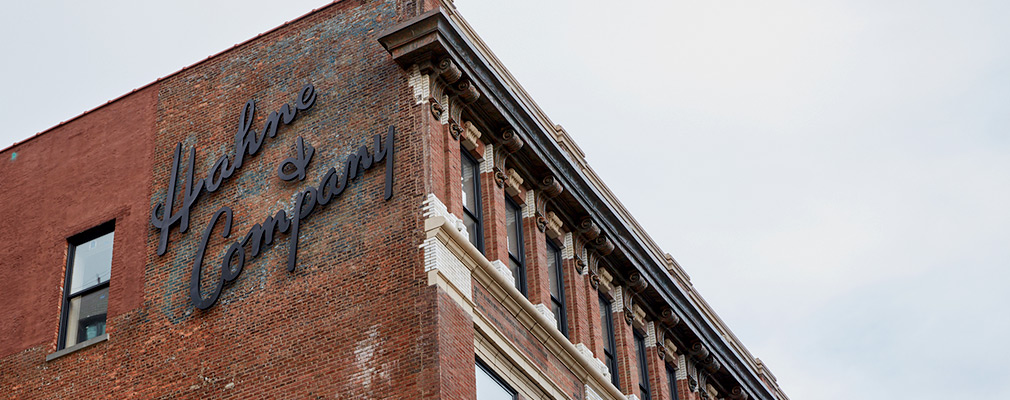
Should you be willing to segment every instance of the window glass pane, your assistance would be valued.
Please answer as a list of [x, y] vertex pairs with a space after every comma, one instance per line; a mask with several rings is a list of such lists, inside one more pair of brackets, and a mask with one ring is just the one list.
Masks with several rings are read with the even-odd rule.
[[508, 206], [508, 210], [506, 213], [507, 235], [508, 253], [517, 258], [521, 257], [520, 245], [521, 231], [521, 224], [519, 212], [519, 208], [512, 205], [511, 203], [507, 202]]
[[74, 247], [74, 256], [69, 294], [75, 293], [83, 289], [108, 281], [111, 274], [112, 249], [114, 233], [111, 232], [105, 235]]
[[514, 259], [510, 257], [509, 260], [509, 267], [512, 273], [514, 280], [516, 288], [522, 292], [521, 283], [521, 275], [522, 269], [519, 263]]
[[639, 386], [642, 393], [642, 399], [647, 400], [651, 399], [649, 384], [649, 380], [646, 357], [646, 350], [644, 342], [644, 338], [636, 333], [634, 336], [637, 353], [639, 372]]
[[478, 179], [477, 175], [477, 169], [476, 164], [465, 155], [461, 158], [462, 174], [462, 202], [465, 208], [475, 213], [478, 207], [476, 203], [478, 196], [475, 190], [475, 180]]
[[678, 400], [679, 397], [677, 391], [675, 371], [671, 368], [667, 367], [666, 371], [671, 394], [672, 400]]
[[69, 301], [66, 341], [64, 347], [69, 347], [81, 342], [94, 338], [105, 333], [106, 319], [109, 289], [107, 287], [91, 293], [73, 298]]
[[615, 359], [616, 347], [613, 329], [612, 309], [609, 301], [602, 296], [599, 297], [600, 313], [600, 323], [604, 349], [604, 360], [608, 369], [611, 373], [611, 381], [616, 387], [620, 387], [616, 361]]
[[563, 322], [562, 315], [562, 310], [559, 304], [552, 298], [552, 312], [556, 321], [557, 327], [560, 331], [564, 333], [562, 322]]
[[561, 294], [559, 287], [560, 280], [559, 278], [558, 251], [552, 246], [548, 244], [548, 252], [547, 257], [550, 292], [552, 296], [561, 299]]
[[479, 363], [476, 364], [476, 400], [512, 400], [516, 398], [515, 392], [505, 384], [499, 381], [494, 377]]
[[470, 242], [479, 248], [478, 243], [479, 228], [476, 220], [468, 214], [464, 214], [464, 221], [468, 234]]
[[[612, 351], [610, 348], [610, 341], [613, 336], [611, 324], [610, 308], [609, 305], [604, 299], [600, 298], [600, 324], [605, 350]], [[610, 365], [608, 362], [608, 368]]]

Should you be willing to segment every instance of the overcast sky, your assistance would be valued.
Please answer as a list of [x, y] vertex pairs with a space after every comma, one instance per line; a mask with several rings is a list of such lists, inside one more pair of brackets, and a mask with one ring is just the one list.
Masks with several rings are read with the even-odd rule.
[[[591, 164], [658, 243], [682, 264], [701, 293], [756, 356], [764, 359], [791, 399], [1010, 399], [1010, 129], [1010, 1], [798, 1], [604, 1], [458, 0], [459, 10], [554, 121], [564, 126], [586, 153]], [[5, 3], [0, 19], [0, 88], [0, 147], [5, 147], [322, 5], [323, 1], [24, 2]]]

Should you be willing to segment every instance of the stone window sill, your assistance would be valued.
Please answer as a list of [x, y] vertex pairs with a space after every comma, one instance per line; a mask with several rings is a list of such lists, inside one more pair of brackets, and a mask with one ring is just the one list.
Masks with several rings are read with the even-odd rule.
[[94, 345], [108, 340], [110, 336], [106, 333], [86, 341], [82, 342], [70, 347], [59, 350], [46, 356], [46, 362], [48, 362]]

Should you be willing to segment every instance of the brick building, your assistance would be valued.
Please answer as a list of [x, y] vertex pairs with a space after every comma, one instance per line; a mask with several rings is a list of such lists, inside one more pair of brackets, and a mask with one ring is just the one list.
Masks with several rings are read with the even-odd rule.
[[551, 123], [449, 3], [437, 0], [339, 1], [150, 84], [0, 152], [0, 209], [5, 309], [0, 314], [0, 397], [24, 399], [75, 398], [127, 398], [680, 399], [786, 399], [769, 371], [745, 349], [693, 289], [688, 277], [671, 256], [662, 252], [595, 175], [566, 131]]

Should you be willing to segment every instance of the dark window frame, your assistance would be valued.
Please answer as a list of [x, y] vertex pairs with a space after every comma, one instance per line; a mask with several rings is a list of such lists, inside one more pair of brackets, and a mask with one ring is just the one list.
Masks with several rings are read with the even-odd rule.
[[[57, 350], [65, 349], [70, 303], [72, 299], [84, 296], [97, 291], [108, 288], [111, 278], [101, 283], [70, 293], [71, 288], [76, 248], [81, 245], [110, 233], [115, 233], [115, 220], [111, 220], [68, 238], [68, 245], [63, 292]], [[115, 246], [112, 247], [114, 252]]]
[[517, 250], [520, 254], [514, 255], [511, 251], [507, 251], [510, 259], [516, 263], [518, 270], [516, 274], [518, 278], [515, 283], [517, 288], [523, 295], [528, 297], [528, 291], [526, 277], [526, 262], [523, 231], [524, 226], [523, 221], [522, 208], [506, 194], [505, 198], [506, 202], [507, 212], [514, 213], [514, 218], [516, 222]]
[[638, 361], [639, 375], [639, 388], [642, 395], [642, 400], [651, 400], [651, 392], [648, 372], [647, 353], [645, 342], [645, 336], [636, 331], [633, 331], [634, 340], [635, 344]]
[[481, 368], [483, 371], [511, 394], [513, 400], [518, 400], [518, 392], [510, 385], [492, 368], [486, 363], [478, 357], [475, 357], [475, 368]]
[[[463, 203], [463, 209], [464, 213], [475, 221], [476, 231], [476, 243], [473, 243], [480, 252], [484, 254], [484, 244], [482, 216], [482, 197], [480, 179], [480, 162], [473, 156], [462, 146], [460, 147], [461, 157], [461, 163], [466, 162], [472, 164], [474, 172], [474, 184], [475, 202], [474, 202], [476, 210], [468, 210], [465, 201]], [[461, 173], [463, 168], [461, 164]]]
[[671, 366], [667, 365], [666, 368], [667, 378], [669, 382], [669, 389], [671, 393], [671, 400], [678, 400], [679, 398], [677, 390], [676, 376], [676, 372]]
[[[556, 279], [558, 295], [560, 298], [556, 297], [552, 291], [549, 291], [551, 302], [558, 306], [559, 311], [558, 320], [558, 329], [565, 337], [569, 337], [567, 321], [567, 312], [565, 300], [564, 280], [562, 251], [560, 247], [554, 244], [552, 240], [548, 237], [547, 241], [548, 251], [548, 257], [552, 251], [554, 255], [557, 275]], [[551, 270], [547, 270], [549, 275]], [[548, 269], [550, 264], [548, 262]]]
[[606, 365], [611, 374], [611, 381], [616, 388], [620, 389], [620, 383], [616, 350], [617, 349], [614, 330], [612, 302], [600, 293], [599, 300], [601, 314], [606, 316], [605, 321], [601, 321], [607, 324], [607, 331], [610, 333], [604, 337], [604, 358], [608, 360], [610, 365]]

